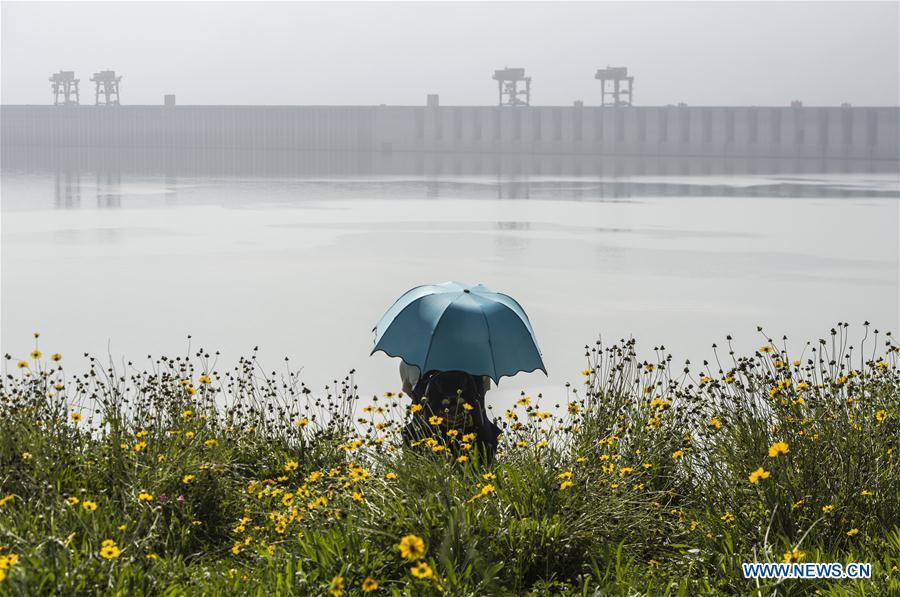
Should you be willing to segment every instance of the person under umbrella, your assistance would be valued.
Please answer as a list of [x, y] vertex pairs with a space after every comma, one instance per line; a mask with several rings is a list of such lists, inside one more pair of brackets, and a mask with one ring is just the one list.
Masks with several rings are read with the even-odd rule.
[[404, 428], [403, 437], [408, 444], [414, 444], [442, 432], [451, 438], [457, 435], [470, 441], [475, 438], [483, 454], [490, 460], [496, 450], [500, 429], [487, 415], [484, 398], [492, 380], [496, 384], [501, 377], [538, 370], [546, 372], [530, 321], [521, 306], [509, 296], [495, 292], [482, 285], [469, 285], [455, 282], [420, 286], [407, 291], [388, 309], [375, 328], [375, 345], [371, 354], [379, 351], [402, 359], [400, 370], [404, 390], [413, 400], [413, 420]]

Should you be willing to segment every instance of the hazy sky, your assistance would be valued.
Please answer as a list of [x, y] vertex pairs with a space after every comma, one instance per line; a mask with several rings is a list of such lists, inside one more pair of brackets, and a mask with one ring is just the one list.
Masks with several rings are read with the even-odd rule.
[[494, 68], [524, 66], [532, 80], [533, 104], [566, 105], [579, 98], [587, 104], [599, 104], [599, 83], [592, 78], [597, 67], [627, 65], [635, 77], [635, 104], [654, 105], [683, 102], [695, 105], [785, 105], [797, 98], [809, 105], [898, 105], [899, 83], [898, 2], [542, 3], [77, 3], [2, 2], [2, 103], [50, 104], [49, 75], [58, 70], [74, 70], [82, 80], [82, 103], [93, 103], [90, 74], [110, 68], [122, 75], [122, 104], [161, 104], [163, 94], [175, 93], [179, 104], [369, 104], [422, 105], [427, 93], [440, 93], [442, 104], [490, 105], [496, 102], [496, 84], [490, 79]]

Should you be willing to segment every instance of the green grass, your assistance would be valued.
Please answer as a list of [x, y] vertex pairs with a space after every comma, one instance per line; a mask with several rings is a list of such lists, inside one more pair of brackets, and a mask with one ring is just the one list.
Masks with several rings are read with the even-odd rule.
[[[85, 371], [69, 371], [60, 360], [38, 354], [7, 361], [0, 403], [0, 594], [289, 595], [361, 594], [364, 581], [379, 585], [373, 595], [809, 595], [882, 595], [900, 591], [900, 452], [900, 353], [889, 337], [865, 327], [865, 337], [852, 347], [843, 323], [826, 338], [794, 353], [764, 337], [759, 351], [740, 358], [728, 347], [701, 367], [678, 364], [660, 351], [652, 362], [638, 359], [633, 341], [587, 347], [583, 385], [568, 388], [568, 403], [555, 410], [528, 396], [502, 416], [504, 432], [497, 461], [486, 465], [458, 434], [410, 449], [400, 447], [397, 433], [408, 417], [409, 399], [394, 394], [366, 400], [356, 396], [352, 374], [320, 394], [309, 391], [293, 371], [268, 372], [251, 355], [230, 371], [218, 371], [206, 351], [115, 370], [93, 359]], [[740, 562], [780, 562], [788, 558], [811, 562], [870, 562], [871, 580], [743, 580]], [[404, 555], [397, 545], [409, 534], [422, 539], [425, 553]], [[788, 451], [770, 457], [770, 448], [783, 441]]]

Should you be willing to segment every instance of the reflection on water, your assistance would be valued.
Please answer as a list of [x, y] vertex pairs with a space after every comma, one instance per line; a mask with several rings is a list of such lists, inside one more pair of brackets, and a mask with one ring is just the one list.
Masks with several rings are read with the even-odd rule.
[[[265, 187], [270, 180], [276, 202], [289, 199], [281, 192], [285, 180], [290, 180], [290, 201], [329, 196], [423, 199], [472, 198], [616, 201], [644, 197], [691, 196], [738, 197], [897, 198], [900, 194], [897, 178], [900, 164], [886, 161], [752, 159], [748, 158], [634, 157], [371, 153], [337, 153], [273, 151], [64, 148], [60, 149], [17, 147], [2, 154], [3, 173], [38, 177], [50, 172], [55, 178], [53, 198], [55, 208], [121, 208], [123, 195], [139, 195], [155, 204], [175, 204], [179, 188], [200, 184], [241, 182]], [[137, 189], [134, 184], [149, 183], [149, 188]], [[93, 205], [84, 204], [85, 197], [94, 197]], [[6, 208], [28, 208], [17, 203]]]

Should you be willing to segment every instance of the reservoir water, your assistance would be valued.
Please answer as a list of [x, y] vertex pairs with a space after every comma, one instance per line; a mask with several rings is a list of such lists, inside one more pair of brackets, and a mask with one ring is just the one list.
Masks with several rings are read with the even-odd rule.
[[580, 383], [585, 344], [634, 336], [648, 357], [657, 345], [696, 364], [711, 356], [711, 344], [731, 333], [739, 350], [751, 350], [763, 343], [758, 324], [776, 339], [785, 334], [799, 353], [806, 341], [823, 337], [838, 320], [852, 323], [859, 336], [864, 319], [884, 331], [898, 331], [900, 191], [896, 165], [864, 171], [817, 169], [781, 172], [707, 170], [699, 173], [601, 172], [551, 174], [527, 172], [311, 172], [259, 175], [202, 171], [149, 172], [132, 169], [44, 168], [18, 164], [3, 170], [2, 190], [2, 352], [25, 359], [39, 330], [44, 353], [60, 352], [71, 370], [84, 368], [84, 352], [143, 363], [149, 354], [185, 355], [189, 346], [221, 351], [220, 363], [229, 364], [258, 345], [262, 365], [278, 370], [286, 355], [310, 388], [319, 389], [353, 369], [362, 395], [399, 390], [398, 363], [381, 354], [370, 357], [373, 325], [396, 297], [414, 285], [451, 280], [479, 283], [517, 298], [531, 317], [549, 372], [506, 377], [490, 399], [502, 405], [522, 390], [558, 401], [565, 393], [565, 382]]

